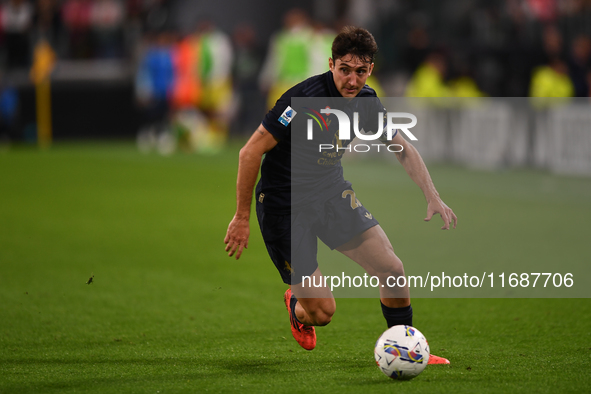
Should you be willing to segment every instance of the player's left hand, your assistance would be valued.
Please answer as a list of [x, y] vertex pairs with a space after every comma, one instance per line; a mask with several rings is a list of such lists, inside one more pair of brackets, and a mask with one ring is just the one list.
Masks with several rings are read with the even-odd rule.
[[435, 214], [439, 213], [444, 223], [444, 225], [441, 229], [445, 230], [450, 229], [451, 222], [453, 222], [453, 227], [455, 230], [457, 223], [457, 217], [454, 213], [452, 209], [447, 206], [440, 198], [435, 198], [428, 202], [427, 212], [427, 216], [423, 221], [430, 221]]

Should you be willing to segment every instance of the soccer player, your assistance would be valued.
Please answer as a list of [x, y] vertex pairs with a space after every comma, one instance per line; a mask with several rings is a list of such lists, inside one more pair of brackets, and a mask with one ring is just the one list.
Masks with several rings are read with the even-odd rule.
[[[292, 175], [291, 149], [294, 140], [302, 137], [291, 134], [291, 97], [326, 97], [350, 100], [365, 98], [379, 102], [373, 89], [364, 84], [374, 68], [373, 59], [378, 49], [374, 38], [366, 29], [348, 26], [339, 33], [332, 44], [332, 57], [328, 59], [329, 71], [301, 82], [284, 93], [240, 152], [237, 182], [237, 208], [224, 240], [228, 254], [238, 259], [248, 246], [251, 205], [256, 179], [260, 168], [261, 177], [256, 189], [256, 211], [263, 238], [270, 256], [285, 283], [290, 285], [284, 296], [294, 338], [304, 349], [311, 350], [316, 346], [315, 326], [327, 326], [335, 312], [336, 304], [329, 287], [304, 287], [302, 276], [309, 276], [319, 282], [323, 279], [316, 259], [317, 236], [331, 248], [339, 251], [363, 267], [369, 275], [377, 276], [383, 284], [387, 277], [404, 275], [403, 266], [386, 235], [376, 220], [356, 199], [350, 183], [344, 180], [339, 151], [328, 160], [319, 160], [317, 150], [309, 153], [309, 161], [300, 165], [322, 175], [314, 183], [322, 185], [322, 189], [293, 199], [291, 187]], [[437, 213], [443, 220], [443, 229], [455, 228], [458, 218], [441, 199], [417, 150], [397, 132], [389, 142], [404, 147], [396, 156], [410, 177], [422, 190], [427, 202], [427, 222]], [[412, 311], [408, 286], [395, 289], [385, 286], [380, 288], [381, 309], [388, 326], [401, 325], [412, 325]], [[448, 364], [448, 360], [431, 355], [429, 364]], [[292, 201], [295, 206], [308, 207], [293, 210]]]

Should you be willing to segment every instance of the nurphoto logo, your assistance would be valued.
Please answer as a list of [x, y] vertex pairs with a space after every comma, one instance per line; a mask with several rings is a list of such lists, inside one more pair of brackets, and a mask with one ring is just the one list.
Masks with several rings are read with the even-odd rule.
[[[363, 141], [372, 141], [379, 140], [385, 144], [388, 152], [399, 152], [403, 150], [402, 146], [398, 144], [388, 144], [396, 134], [398, 130], [404, 133], [409, 139], [414, 141], [418, 140], [409, 129], [417, 125], [417, 117], [411, 113], [401, 112], [387, 112], [385, 117], [383, 112], [377, 113], [378, 121], [377, 123], [378, 127], [375, 133], [364, 130], [359, 130], [359, 112], [353, 112], [353, 135]], [[308, 113], [313, 119], [307, 120], [307, 140], [313, 140], [313, 120], [320, 126], [320, 131], [324, 130], [323, 124], [328, 129], [327, 123], [320, 113], [325, 114], [333, 114], [337, 117], [338, 125], [338, 140], [352, 140], [351, 127], [351, 122], [348, 115], [343, 111], [336, 109], [328, 108], [322, 109], [318, 112], [308, 108], [318, 116]], [[319, 144], [319, 151], [336, 149], [337, 150], [353, 150], [357, 152], [369, 152], [374, 146], [379, 153], [382, 144], [363, 144], [349, 145], [346, 147], [330, 144]], [[410, 123], [395, 123], [394, 119], [401, 119], [399, 118], [409, 119]]]

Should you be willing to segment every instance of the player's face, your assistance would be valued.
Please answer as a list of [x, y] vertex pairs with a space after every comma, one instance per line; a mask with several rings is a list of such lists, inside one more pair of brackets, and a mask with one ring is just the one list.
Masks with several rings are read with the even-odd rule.
[[373, 70], [374, 64], [372, 63], [364, 62], [360, 59], [351, 55], [347, 55], [341, 58], [340, 58], [335, 61], [331, 58], [329, 60], [329, 67], [333, 74], [333, 78], [337, 89], [343, 97], [347, 97], [351, 98], [356, 96], [364, 86], [368, 77]]

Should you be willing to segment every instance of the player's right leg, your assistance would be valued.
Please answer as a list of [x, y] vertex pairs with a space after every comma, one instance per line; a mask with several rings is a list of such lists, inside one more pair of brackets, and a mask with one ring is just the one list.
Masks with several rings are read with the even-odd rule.
[[[261, 203], [257, 202], [256, 211], [263, 238], [271, 259], [275, 265], [284, 283], [291, 286], [284, 294], [284, 301], [289, 314], [292, 333], [297, 342], [307, 350], [312, 350], [316, 343], [316, 337], [314, 325], [325, 325], [329, 323], [335, 310], [334, 298], [324, 283], [316, 259], [317, 243], [316, 236], [308, 230], [309, 226], [305, 223], [298, 223], [297, 228], [302, 231], [292, 231], [291, 215], [277, 215], [265, 213]], [[292, 254], [292, 240], [297, 247], [296, 253]], [[294, 219], [301, 220], [301, 216]]]
[[[284, 300], [289, 314], [292, 334], [298, 343], [306, 350], [311, 350], [315, 348], [316, 344], [316, 336], [314, 326], [323, 326], [329, 324], [335, 312], [336, 306], [333, 295], [328, 288], [324, 284], [322, 274], [318, 268], [308, 278], [300, 283], [292, 285], [285, 293]], [[322, 284], [320, 287], [311, 287], [313, 283]], [[295, 294], [299, 294], [300, 298], [296, 298]]]
[[[296, 296], [298, 301], [295, 305], [295, 314], [298, 320], [305, 325], [318, 326], [324, 326], [330, 323], [336, 309], [336, 304], [332, 293], [323, 281], [323, 276], [318, 267], [310, 277], [299, 283], [291, 286], [292, 293]], [[322, 285], [317, 288], [314, 284]]]

